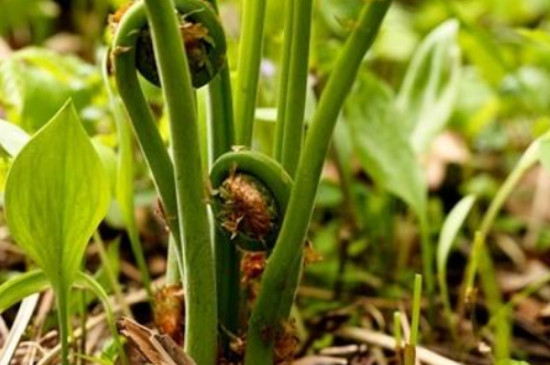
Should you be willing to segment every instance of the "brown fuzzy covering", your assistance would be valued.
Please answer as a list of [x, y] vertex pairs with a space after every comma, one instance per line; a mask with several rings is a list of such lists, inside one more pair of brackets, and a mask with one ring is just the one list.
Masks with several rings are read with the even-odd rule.
[[273, 211], [270, 207], [266, 197], [265, 192], [260, 189], [259, 184], [243, 174], [232, 174], [223, 183], [221, 189], [221, 196], [224, 201], [222, 216], [223, 221], [222, 226], [233, 235], [243, 233], [251, 238], [259, 241], [263, 241], [273, 227], [274, 216]]

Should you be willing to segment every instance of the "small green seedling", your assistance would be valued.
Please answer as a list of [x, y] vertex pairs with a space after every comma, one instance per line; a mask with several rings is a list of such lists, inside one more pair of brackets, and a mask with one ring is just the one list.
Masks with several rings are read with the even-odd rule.
[[56, 294], [62, 347], [63, 364], [68, 364], [69, 309], [70, 289], [74, 283], [83, 259], [86, 246], [95, 229], [106, 214], [109, 202], [109, 181], [100, 160], [80, 122], [72, 102], [67, 102], [59, 112], [28, 142], [15, 159], [9, 173], [6, 184], [5, 199], [6, 219], [12, 235], [28, 256], [42, 269]]

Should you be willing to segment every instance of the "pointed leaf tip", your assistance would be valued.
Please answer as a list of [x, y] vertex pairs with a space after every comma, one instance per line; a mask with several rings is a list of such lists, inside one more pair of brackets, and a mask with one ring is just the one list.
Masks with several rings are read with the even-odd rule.
[[15, 158], [7, 177], [5, 195], [6, 219], [11, 232], [16, 241], [25, 251], [44, 271], [54, 286], [69, 286], [82, 260], [87, 242], [99, 223], [106, 213], [109, 201], [109, 184], [103, 167], [80, 121], [73, 103], [69, 100], [47, 124], [35, 134]]

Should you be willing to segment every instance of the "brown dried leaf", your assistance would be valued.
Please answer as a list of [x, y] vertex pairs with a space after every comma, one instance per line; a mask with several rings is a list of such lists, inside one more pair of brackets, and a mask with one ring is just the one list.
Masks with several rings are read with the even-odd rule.
[[178, 345], [183, 345], [184, 321], [185, 306], [183, 289], [181, 285], [166, 285], [157, 291], [155, 295], [155, 301], [156, 305], [155, 310], [155, 323], [160, 332], [171, 337]]
[[164, 335], [160, 335], [149, 329], [128, 318], [121, 318], [117, 323], [118, 328], [120, 333], [133, 343], [142, 355], [153, 365], [197, 365], [169, 336]]

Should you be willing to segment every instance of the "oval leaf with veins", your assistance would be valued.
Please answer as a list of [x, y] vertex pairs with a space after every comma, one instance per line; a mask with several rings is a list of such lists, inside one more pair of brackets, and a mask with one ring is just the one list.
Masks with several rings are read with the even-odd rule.
[[42, 268], [55, 289], [69, 288], [81, 264], [87, 242], [106, 213], [109, 202], [109, 183], [101, 162], [80, 122], [72, 102], [67, 102], [63, 107], [24, 147], [13, 162], [6, 181], [5, 202], [7, 223], [14, 238], [30, 257]]

